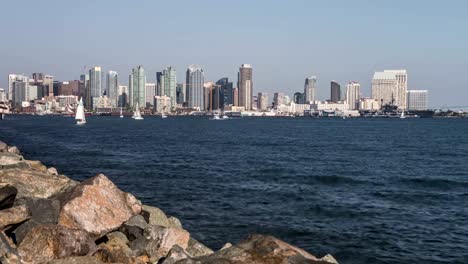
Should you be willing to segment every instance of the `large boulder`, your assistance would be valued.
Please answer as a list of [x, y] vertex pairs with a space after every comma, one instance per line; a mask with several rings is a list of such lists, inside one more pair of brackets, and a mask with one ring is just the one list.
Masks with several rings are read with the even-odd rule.
[[141, 214], [150, 225], [155, 225], [167, 227], [170, 227], [170, 223], [165, 213], [160, 209], [159, 208], [146, 205], [143, 205], [142, 208]]
[[253, 235], [242, 242], [235, 246], [232, 246], [217, 252], [211, 255], [188, 259], [181, 260], [177, 262], [179, 264], [206, 263], [253, 264], [280, 264], [284, 263], [293, 264], [337, 264], [337, 262], [330, 254], [323, 258], [318, 258], [303, 250], [288, 244], [280, 240], [270, 236], [258, 235]]
[[133, 240], [143, 236], [144, 230], [148, 227], [148, 223], [147, 223], [142, 215], [139, 214], [134, 216], [127, 221], [121, 226], [120, 230], [124, 233], [125, 233], [129, 240]]
[[89, 234], [82, 230], [76, 229], [72, 229], [57, 225], [46, 224], [34, 227], [26, 236], [20, 244], [18, 249], [21, 259], [25, 262], [33, 264], [38, 263], [46, 263], [51, 260], [74, 256], [83, 256], [90, 255], [95, 252], [96, 248], [94, 241]]
[[189, 256], [196, 257], [209, 255], [213, 253], [214, 253], [213, 250], [210, 249], [196, 240], [191, 237], [189, 240], [187, 249], [185, 250], [191, 255]]
[[0, 188], [0, 210], [7, 209], [5, 208], [10, 208], [13, 204], [15, 200], [16, 196], [18, 192], [16, 188], [12, 186], [8, 185], [5, 186], [1, 187]]
[[29, 169], [5, 169], [0, 171], [0, 186], [10, 185], [15, 187], [18, 191], [17, 198], [25, 197], [48, 198], [58, 194], [68, 189], [76, 183], [67, 177], [62, 175], [51, 175], [45, 172], [41, 172]]
[[59, 259], [53, 260], [47, 263], [48, 264], [103, 264], [105, 263], [101, 261], [94, 257], [90, 256], [80, 256], [76, 257], [68, 257], [63, 259]]
[[0, 230], [4, 230], [6, 228], [5, 227], [23, 222], [31, 217], [28, 208], [25, 206], [16, 206], [0, 211]]
[[189, 258], [191, 257], [186, 250], [177, 245], [174, 245], [165, 258], [162, 259], [162, 263], [160, 264], [175, 264], [177, 261]]
[[20, 167], [27, 167], [26, 165], [24, 166], [19, 166], [19, 165], [24, 163], [22, 156], [21, 156], [11, 153], [6, 152], [2, 152], [1, 154], [0, 152], [0, 169], [4, 169]]
[[20, 155], [20, 153], [19, 149], [15, 146], [9, 146], [8, 148], [8, 152], [11, 153], [18, 155]]
[[0, 142], [0, 153], [8, 152], [8, 145], [5, 143], [1, 141]]
[[80, 228], [92, 234], [96, 237], [100, 237], [118, 228], [133, 216], [140, 213], [141, 209], [141, 202], [131, 194], [123, 192], [103, 174], [98, 175], [83, 182], [78, 185], [73, 189], [59, 198], [62, 203], [62, 207], [60, 211], [58, 223], [63, 226], [71, 228]]
[[103, 243], [98, 246], [98, 250], [94, 253], [94, 257], [105, 263], [144, 263], [136, 258], [138, 257], [133, 256], [132, 251], [127, 244], [128, 240], [123, 233], [119, 232], [113, 232], [105, 236], [108, 238], [108, 242]]
[[175, 227], [182, 228], [182, 225], [181, 221], [177, 218], [173, 216], [169, 216], [171, 217], [168, 217], [169, 227]]
[[18, 260], [18, 256], [16, 247], [13, 242], [8, 236], [6, 236], [4, 232], [0, 232], [0, 263], [16, 263], [11, 261], [16, 260], [14, 259]]

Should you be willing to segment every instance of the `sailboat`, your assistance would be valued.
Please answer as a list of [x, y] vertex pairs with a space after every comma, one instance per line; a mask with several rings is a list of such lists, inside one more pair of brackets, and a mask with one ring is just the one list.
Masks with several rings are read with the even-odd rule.
[[120, 118], [123, 118], [124, 116], [123, 117], [122, 106], [120, 109]]
[[402, 110], [400, 117], [402, 119], [406, 118], [404, 112], [404, 110]]
[[134, 118], [136, 120], [142, 120], [144, 119], [141, 114], [138, 102], [137, 102], [135, 111], [133, 116], [131, 117]]
[[79, 102], [78, 109], [77, 107], [76, 114], [75, 118], [77, 123], [77, 125], [82, 125], [86, 124], [85, 113], [82, 98], [81, 98]]

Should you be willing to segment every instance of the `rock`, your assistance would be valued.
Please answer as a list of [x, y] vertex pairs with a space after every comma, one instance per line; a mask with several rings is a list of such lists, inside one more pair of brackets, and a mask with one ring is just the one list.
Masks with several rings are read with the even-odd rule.
[[229, 243], [225, 243], [224, 245], [220, 250], [220, 251], [228, 248], [234, 246], [232, 244], [228, 242]]
[[163, 211], [156, 207], [148, 206], [143, 204], [141, 214], [145, 219], [148, 224], [152, 225], [156, 225], [160, 226], [169, 227], [170, 225], [169, 221], [167, 217]]
[[1, 141], [0, 142], [0, 153], [8, 152], [8, 145], [5, 143]]
[[135, 215], [122, 225], [120, 229], [128, 238], [131, 241], [139, 237], [143, 236], [143, 234], [144, 230], [148, 227], [148, 223], [147, 223], [142, 215]]
[[182, 224], [181, 221], [177, 218], [173, 216], [168, 217], [169, 227], [173, 227], [182, 228]]
[[195, 257], [203, 256], [212, 254], [213, 252], [214, 254], [213, 250], [210, 249], [196, 240], [191, 237], [189, 240], [187, 249], [186, 249], [190, 256]]
[[[6, 236], [4, 232], [0, 232], [0, 257], [3, 257], [8, 258], [13, 255], [16, 256], [17, 256], [17, 251], [16, 247], [13, 242], [13, 241], [9, 240], [11, 239], [7, 236]], [[0, 263], [4, 263], [4, 261], [0, 261]]]
[[9, 185], [14, 186], [18, 191], [17, 198], [26, 197], [47, 198], [60, 193], [75, 185], [75, 182], [63, 175], [53, 176], [47, 173], [40, 172], [29, 169], [20, 169], [16, 168], [14, 169], [8, 169], [0, 170], [0, 186]]
[[106, 235], [108, 241], [111, 240], [119, 240], [123, 243], [127, 244], [129, 241], [127, 237], [124, 233], [118, 231], [114, 231]]
[[81, 256], [79, 257], [70, 257], [62, 259], [53, 260], [47, 263], [50, 264], [104, 264], [103, 262], [94, 257], [88, 256]]
[[145, 230], [145, 235], [147, 239], [149, 239], [146, 249], [151, 261], [155, 261], [167, 255], [170, 250], [174, 245], [178, 245], [183, 249], [187, 249], [190, 235], [187, 231], [179, 228], [166, 227], [158, 226], [151, 226]]
[[132, 256], [132, 251], [127, 244], [128, 240], [123, 233], [119, 232], [114, 232], [106, 236], [109, 240], [105, 243], [99, 245], [99, 249], [95, 252], [93, 256], [101, 261], [105, 263], [136, 263], [135, 259]]
[[47, 167], [40, 162], [41, 161], [29, 160], [25, 160], [25, 161], [29, 166], [31, 169], [36, 171], [43, 172], [47, 173]]
[[15, 146], [12, 146], [8, 147], [8, 152], [16, 155], [20, 155], [20, 153], [19, 149]]
[[21, 156], [6, 152], [4, 153], [0, 153], [0, 169], [3, 168], [5, 168], [4, 169], [17, 167], [20, 163], [24, 163]]
[[0, 188], [0, 210], [6, 209], [12, 207], [14, 203], [16, 196], [18, 192], [16, 188], [12, 186], [8, 185], [5, 186], [1, 187]]
[[232, 246], [213, 254], [196, 258], [186, 259], [177, 262], [178, 264], [207, 263], [237, 263], [260, 264], [274, 264], [278, 263], [301, 264], [337, 264], [336, 260], [330, 256], [325, 256], [324, 258], [320, 259], [299, 248], [290, 245], [280, 240], [270, 236], [258, 235], [252, 235], [242, 242], [235, 246]]
[[13, 233], [14, 233], [17, 243], [21, 243], [21, 242], [28, 232], [34, 227], [40, 224], [57, 224], [60, 207], [60, 202], [54, 199], [32, 198], [22, 198], [15, 203], [19, 204], [23, 204], [28, 208], [31, 215], [31, 219], [26, 222], [15, 229]]
[[60, 197], [62, 204], [58, 223], [65, 227], [82, 229], [98, 238], [118, 228], [133, 216], [140, 213], [141, 209], [141, 202], [136, 199], [133, 195], [122, 191], [103, 174], [98, 175], [83, 182], [78, 185], [72, 190]]
[[178, 261], [184, 259], [190, 258], [191, 257], [184, 249], [177, 245], [174, 245], [167, 255], [163, 260], [161, 264], [174, 264]]
[[51, 167], [47, 169], [47, 172], [52, 175], [58, 175], [57, 169], [53, 167]]
[[0, 211], [0, 230], [4, 230], [6, 226], [17, 224], [22, 222], [30, 218], [30, 214], [27, 207], [25, 206], [16, 206]]
[[23, 261], [33, 264], [38, 263], [42, 263], [57, 259], [74, 256], [82, 256], [91, 255], [97, 249], [93, 239], [85, 231], [76, 229], [71, 229], [58, 225], [44, 224], [35, 227], [28, 233], [19, 246], [18, 250], [19, 254]]

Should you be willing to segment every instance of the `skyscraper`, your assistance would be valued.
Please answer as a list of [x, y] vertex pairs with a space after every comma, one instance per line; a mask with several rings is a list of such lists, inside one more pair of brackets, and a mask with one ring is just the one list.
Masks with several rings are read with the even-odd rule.
[[306, 104], [312, 103], [316, 100], [315, 96], [316, 92], [316, 89], [317, 77], [313, 76], [305, 79], [304, 91], [305, 103], [308, 103]]
[[247, 110], [251, 110], [252, 108], [253, 85], [252, 76], [252, 68], [250, 64], [242, 64], [239, 70], [238, 76], [239, 106], [244, 106], [246, 111]]
[[232, 105], [234, 103], [233, 98], [233, 83], [228, 81], [230, 80], [226, 77], [219, 79], [216, 83], [216, 84], [221, 86], [220, 96], [222, 97], [220, 100], [220, 108], [223, 108], [228, 105]]
[[406, 109], [407, 76], [406, 70], [386, 70], [382, 72], [375, 72], [372, 82], [372, 98], [380, 101], [382, 105], [388, 104], [392, 104], [396, 106], [401, 109]]
[[170, 108], [175, 109], [176, 105], [176, 70], [171, 66], [170, 66], [163, 70], [164, 82], [164, 91], [163, 95], [164, 95], [171, 98], [171, 104]]
[[144, 69], [141, 65], [136, 68], [132, 69], [132, 73], [130, 76], [129, 84], [130, 88], [129, 91], [131, 95], [130, 102], [131, 106], [136, 106], [137, 102], [138, 103], [140, 107], [145, 107], [146, 103], [146, 77]]
[[164, 76], [163, 72], [156, 72], [156, 92], [155, 90], [156, 96], [163, 96], [164, 94]]
[[185, 94], [186, 90], [185, 85], [186, 84], [180, 83], [176, 85], [176, 103], [179, 104], [184, 104], [186, 102], [185, 99], [186, 98]]
[[304, 104], [304, 94], [299, 92], [295, 92], [297, 93], [294, 93], [293, 98], [293, 102], [297, 104]]
[[204, 97], [204, 74], [203, 70], [200, 66], [196, 64], [191, 64], [188, 68], [186, 72], [186, 83], [189, 96], [188, 97], [188, 108], [198, 108], [201, 110], [205, 110]]
[[106, 92], [111, 104], [114, 106], [117, 106], [118, 102], [118, 75], [116, 71], [109, 71], [107, 74], [107, 85]]
[[408, 90], [407, 93], [407, 109], [410, 110], [427, 110], [428, 108], [428, 91], [426, 90]]
[[148, 83], [148, 81], [145, 85], [145, 104], [146, 102], [145, 106], [148, 108], [154, 105], [154, 101], [156, 88], [156, 84], [154, 83]]
[[355, 110], [359, 109], [360, 91], [360, 84], [354, 81], [350, 82], [349, 82], [346, 87], [346, 101], [348, 105], [350, 110]]
[[341, 87], [339, 83], [335, 81], [331, 81], [331, 92], [330, 101], [335, 103], [339, 101], [344, 100], [344, 98], [341, 98]]
[[266, 111], [268, 108], [268, 99], [269, 101], [268, 94], [266, 93], [258, 93], [257, 100], [257, 110], [264, 111]]
[[101, 67], [94, 67], [89, 70], [90, 86], [91, 97], [93, 98], [97, 98], [103, 95], [104, 92], [102, 88], [102, 78]]

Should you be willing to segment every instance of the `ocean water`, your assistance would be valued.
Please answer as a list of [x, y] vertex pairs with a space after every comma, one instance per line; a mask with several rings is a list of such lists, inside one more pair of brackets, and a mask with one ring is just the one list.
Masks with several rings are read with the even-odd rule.
[[194, 237], [214, 249], [218, 249], [226, 242], [238, 242], [251, 233], [264, 233], [273, 235], [319, 256], [330, 252], [342, 263], [468, 263], [468, 119], [322, 119], [302, 118], [286, 119], [250, 118], [216, 121], [200, 118], [168, 118], [146, 117], [144, 121], [114, 117], [90, 117], [84, 127], [75, 126], [73, 118], [42, 116], [8, 116], [6, 120], [0, 120], [0, 140], [17, 145], [27, 159], [38, 159], [75, 179], [81, 180], [103, 172], [125, 191], [131, 192], [145, 203], [160, 207], [168, 214], [178, 217]]

